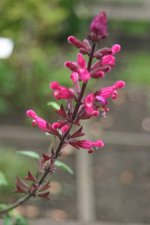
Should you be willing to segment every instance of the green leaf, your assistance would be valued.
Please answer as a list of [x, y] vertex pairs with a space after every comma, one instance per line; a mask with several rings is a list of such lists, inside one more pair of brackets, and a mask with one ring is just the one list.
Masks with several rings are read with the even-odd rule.
[[55, 110], [59, 110], [60, 109], [60, 105], [58, 103], [51, 101], [50, 100], [47, 104], [48, 106], [52, 106]]
[[15, 225], [29, 225], [28, 221], [22, 216], [20, 215], [16, 217]]
[[67, 165], [64, 163], [58, 160], [55, 161], [55, 166], [59, 167], [63, 169], [71, 174], [74, 174], [73, 170]]
[[13, 224], [13, 219], [11, 217], [7, 216], [5, 216], [3, 220], [3, 225], [13, 225], [14, 223]]
[[0, 186], [3, 185], [8, 185], [8, 183], [5, 176], [1, 171], [0, 174]]
[[35, 159], [39, 159], [40, 157], [40, 156], [37, 152], [26, 150], [28, 151], [23, 150], [25, 151], [17, 151], [17, 154], [19, 154], [27, 156]]

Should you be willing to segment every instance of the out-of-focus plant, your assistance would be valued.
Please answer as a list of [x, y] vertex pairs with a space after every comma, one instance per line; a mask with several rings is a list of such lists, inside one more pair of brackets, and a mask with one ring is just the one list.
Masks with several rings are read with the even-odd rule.
[[[53, 66], [57, 65], [57, 58], [53, 57], [58, 49], [57, 45], [62, 42], [65, 36], [73, 29], [77, 29], [77, 19], [73, 10], [74, 4], [76, 4], [75, 0], [68, 1], [56, 0], [47, 0], [43, 2], [42, 0], [17, 1], [17, 0], [12, 1], [2, 0], [0, 3], [0, 12], [1, 16], [0, 27], [0, 32], [3, 37], [8, 37], [14, 40], [15, 46], [13, 54], [10, 59], [0, 61], [0, 84], [2, 88], [0, 100], [0, 114], [10, 113], [10, 111], [22, 112], [25, 108], [25, 104], [34, 105], [38, 102], [40, 106], [39, 108], [45, 108], [45, 106], [42, 102], [43, 96], [47, 95], [46, 87], [49, 80], [53, 79]], [[32, 89], [32, 95], [30, 94]]]

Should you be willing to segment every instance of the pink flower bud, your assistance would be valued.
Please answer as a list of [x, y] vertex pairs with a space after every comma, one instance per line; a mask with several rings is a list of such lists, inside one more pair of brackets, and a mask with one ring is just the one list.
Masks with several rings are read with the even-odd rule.
[[50, 87], [51, 89], [55, 89], [59, 88], [59, 83], [55, 81], [54, 81], [50, 83]]
[[114, 66], [115, 64], [115, 57], [111, 55], [107, 55], [103, 57], [102, 60], [102, 65], [107, 65]]
[[61, 130], [63, 134], [67, 132], [70, 128], [70, 125], [67, 124], [63, 126], [62, 125]]
[[113, 54], [119, 53], [121, 49], [121, 46], [118, 44], [114, 44], [111, 49]]
[[105, 12], [101, 12], [96, 16], [95, 16], [90, 25], [90, 32], [94, 34], [98, 39], [106, 37], [107, 33], [107, 17]]
[[73, 36], [69, 36], [67, 39], [69, 43], [76, 47], [77, 48], [85, 48], [85, 45], [79, 40], [75, 37]]
[[114, 84], [114, 85], [116, 89], [124, 88], [126, 84], [124, 81], [120, 80], [118, 81]]
[[34, 111], [30, 109], [26, 111], [26, 115], [29, 117], [34, 119], [37, 115], [35, 112], [36, 111]]
[[71, 71], [76, 72], [77, 72], [78, 68], [76, 63], [74, 62], [67, 61], [67, 63], [66, 61], [64, 65], [66, 65], [64, 66], [70, 69]]
[[61, 128], [62, 124], [63, 123], [58, 122], [54, 122], [52, 125], [52, 129], [57, 130], [59, 128]]
[[95, 72], [94, 71], [91, 73], [91, 77], [96, 78], [94, 79], [102, 78], [106, 75], [105, 74], [103, 71], [99, 71]]
[[79, 53], [77, 57], [78, 66], [82, 69], [85, 69], [86, 67], [86, 62], [82, 55], [82, 54]]

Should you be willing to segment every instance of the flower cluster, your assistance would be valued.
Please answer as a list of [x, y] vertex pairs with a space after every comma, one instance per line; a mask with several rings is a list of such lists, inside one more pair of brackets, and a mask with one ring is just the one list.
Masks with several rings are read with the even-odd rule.
[[[119, 44], [115, 44], [109, 48], [105, 47], [100, 49], [96, 49], [96, 43], [107, 37], [107, 17], [105, 12], [100, 12], [93, 20], [90, 25], [90, 30], [88, 36], [82, 41], [73, 36], [68, 36], [68, 42], [73, 46], [79, 50], [76, 61], [69, 61], [65, 62], [65, 66], [70, 70], [70, 78], [72, 82], [72, 87], [67, 87], [63, 86], [56, 81], [51, 82], [49, 86], [53, 93], [54, 98], [58, 101], [60, 100], [64, 100], [66, 104], [61, 104], [57, 112], [61, 118], [58, 121], [50, 123], [38, 116], [34, 110], [30, 109], [25, 113], [32, 119], [32, 125], [37, 127], [42, 131], [56, 136], [59, 140], [57, 148], [53, 146], [50, 154], [43, 154], [43, 155], [40, 161], [40, 171], [42, 174], [41, 180], [37, 181], [30, 171], [26, 179], [31, 181], [34, 183], [30, 187], [17, 177], [17, 191], [22, 192], [30, 192], [34, 195], [37, 194], [38, 196], [47, 197], [48, 193], [49, 183], [41, 184], [45, 178], [49, 173], [53, 173], [55, 168], [55, 161], [61, 154], [65, 145], [70, 145], [77, 149], [84, 149], [90, 153], [105, 146], [101, 139], [93, 141], [83, 138], [84, 135], [81, 121], [87, 119], [100, 116], [106, 116], [109, 110], [108, 105], [110, 99], [117, 99], [117, 90], [125, 87], [125, 82], [121, 80], [116, 81], [114, 84], [99, 89], [86, 95], [85, 92], [88, 82], [92, 79], [101, 79], [105, 77], [105, 75], [111, 71], [115, 65], [116, 61], [115, 55], [120, 52], [121, 48]], [[88, 60], [84, 57], [88, 57]]]
[[[92, 117], [105, 116], [109, 110], [108, 105], [108, 99], [117, 99], [117, 91], [125, 86], [125, 82], [120, 80], [114, 83], [112, 86], [104, 87], [96, 91], [83, 96], [83, 87], [85, 87], [90, 79], [100, 79], [104, 77], [115, 65], [115, 55], [119, 52], [121, 48], [119, 44], [114, 44], [111, 48], [106, 47], [101, 49], [95, 50], [96, 41], [97, 42], [101, 40], [107, 36], [107, 18], [105, 12], [101, 12], [95, 17], [91, 23], [90, 28], [90, 32], [87, 39], [85, 39], [82, 41], [73, 36], [68, 36], [68, 42], [79, 50], [79, 52], [77, 55], [77, 60], [73, 62], [69, 61], [65, 62], [65, 66], [71, 71], [70, 78], [72, 80], [73, 86], [68, 88], [61, 85], [56, 81], [51, 82], [49, 86], [53, 91], [53, 95], [56, 100], [62, 99], [66, 101], [66, 105], [61, 105], [60, 109], [56, 112], [63, 118], [51, 124], [47, 122], [41, 118], [31, 109], [27, 111], [27, 116], [33, 119], [32, 123], [34, 127], [35, 125], [43, 131], [54, 135], [58, 137], [61, 141], [63, 140], [62, 148], [68, 144], [72, 145], [77, 149], [81, 148], [85, 149], [90, 153], [94, 151], [94, 149], [103, 147], [104, 145], [102, 140], [93, 141], [82, 139], [81, 138], [83, 135], [81, 124], [81, 120], [88, 119]], [[71, 134], [71, 129], [75, 125], [80, 127], [78, 130]], [[89, 58], [88, 64], [83, 55], [87, 55]]]

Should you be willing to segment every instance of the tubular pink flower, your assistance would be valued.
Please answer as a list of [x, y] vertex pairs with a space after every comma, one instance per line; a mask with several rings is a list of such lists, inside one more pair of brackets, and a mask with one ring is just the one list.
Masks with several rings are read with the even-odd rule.
[[88, 150], [88, 153], [90, 153], [94, 152], [94, 147], [98, 148], [102, 148], [104, 146], [104, 142], [102, 140], [98, 140], [94, 142], [89, 140], [77, 140], [79, 141], [74, 141], [70, 142], [71, 145], [79, 149], [82, 148]]
[[36, 126], [40, 129], [45, 132], [49, 132], [49, 129], [47, 127], [47, 122], [42, 118], [38, 116], [37, 115], [33, 110], [30, 109], [26, 111], [26, 115], [31, 118], [33, 119], [32, 124], [34, 126]]
[[54, 90], [53, 94], [54, 96], [57, 100], [62, 99], [70, 99], [74, 98], [74, 94], [70, 89], [60, 85], [58, 82], [54, 81], [50, 83], [50, 88]]
[[71, 71], [76, 72], [78, 73], [79, 77], [80, 80], [84, 82], [87, 82], [90, 78], [91, 77], [89, 71], [88, 72], [87, 67], [85, 59], [84, 59], [82, 54], [80, 52], [77, 56], [77, 64], [76, 62], [72, 62], [68, 61], [65, 63], [65, 66], [69, 68]]
[[34, 121], [33, 119], [32, 125], [35, 126], [35, 125], [40, 129], [45, 132], [47, 132], [48, 131], [46, 123], [47, 125], [47, 122], [43, 119], [39, 117], [37, 117]]
[[102, 98], [106, 99], [111, 97], [111, 98], [115, 99], [117, 96], [117, 89], [124, 88], [125, 86], [125, 82], [120, 80], [121, 81], [117, 81], [114, 85], [103, 88], [97, 93], [96, 98], [97, 100], [101, 100], [99, 99]]
[[87, 149], [91, 149], [92, 147], [92, 141], [86, 140], [81, 140], [79, 141], [78, 142], [78, 146], [81, 148]]

